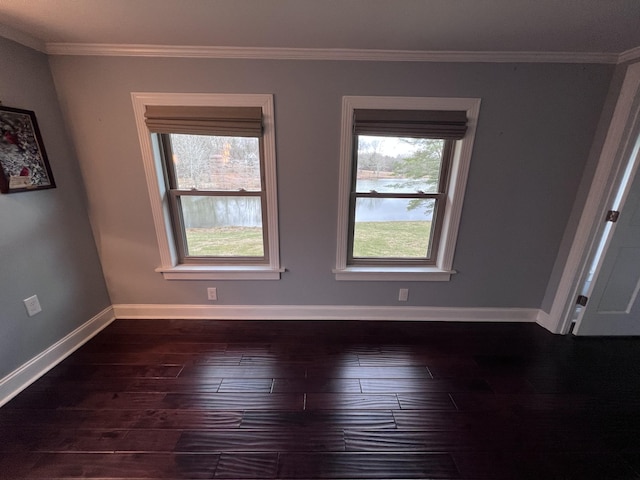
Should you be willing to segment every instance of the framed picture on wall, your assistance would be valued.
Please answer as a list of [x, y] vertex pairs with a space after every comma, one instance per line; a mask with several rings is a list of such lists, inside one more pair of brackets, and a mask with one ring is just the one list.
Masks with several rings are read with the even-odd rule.
[[0, 193], [10, 193], [55, 188], [55, 184], [37, 122], [34, 112], [10, 107], [0, 106]]

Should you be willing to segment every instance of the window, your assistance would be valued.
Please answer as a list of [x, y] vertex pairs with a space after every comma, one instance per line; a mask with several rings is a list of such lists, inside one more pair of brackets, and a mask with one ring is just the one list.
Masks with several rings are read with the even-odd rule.
[[134, 94], [133, 99], [161, 255], [161, 265], [157, 270], [168, 279], [279, 279], [280, 275], [278, 244], [272, 97], [268, 95]]
[[267, 238], [264, 232], [267, 216], [263, 176], [264, 166], [262, 153], [262, 109], [255, 107], [228, 108], [224, 107], [169, 108], [149, 106], [146, 110], [146, 125], [152, 133], [158, 133], [173, 228], [180, 263], [189, 264], [216, 263], [266, 263], [268, 259]]
[[453, 257], [479, 103], [477, 99], [446, 99], [382, 97], [345, 97], [343, 101], [343, 126], [337, 259], [335, 272], [337, 280], [450, 280]]

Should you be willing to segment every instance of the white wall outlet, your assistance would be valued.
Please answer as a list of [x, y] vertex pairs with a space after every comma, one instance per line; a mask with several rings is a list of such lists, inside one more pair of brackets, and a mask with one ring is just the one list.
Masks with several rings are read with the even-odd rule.
[[23, 300], [28, 314], [31, 317], [42, 311], [37, 295], [32, 296]]
[[217, 300], [217, 288], [213, 287], [211, 288], [207, 288], [207, 296], [208, 300]]
[[399, 288], [399, 293], [398, 300], [401, 301], [407, 301], [408, 299], [409, 288], [402, 288], [400, 290]]

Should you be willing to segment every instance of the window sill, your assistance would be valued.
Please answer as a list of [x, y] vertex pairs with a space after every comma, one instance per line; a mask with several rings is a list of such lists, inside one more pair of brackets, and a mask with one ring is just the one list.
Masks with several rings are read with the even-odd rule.
[[279, 280], [285, 268], [275, 268], [268, 266], [247, 266], [231, 265], [225, 266], [215, 265], [178, 265], [173, 267], [159, 267], [155, 271], [161, 273], [165, 280]]
[[451, 270], [443, 270], [437, 267], [389, 267], [367, 266], [353, 266], [342, 269], [333, 269], [337, 281], [449, 281], [452, 275], [458, 272]]

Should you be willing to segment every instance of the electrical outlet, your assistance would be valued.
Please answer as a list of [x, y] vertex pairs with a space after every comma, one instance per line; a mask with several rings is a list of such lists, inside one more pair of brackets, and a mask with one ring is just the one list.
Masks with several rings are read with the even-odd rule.
[[23, 300], [29, 316], [33, 316], [42, 311], [37, 295], [32, 296]]
[[217, 288], [213, 287], [211, 288], [207, 288], [207, 296], [208, 300], [217, 300]]
[[399, 293], [398, 300], [401, 301], [407, 301], [408, 299], [409, 288], [402, 288], [400, 290], [399, 288]]

